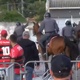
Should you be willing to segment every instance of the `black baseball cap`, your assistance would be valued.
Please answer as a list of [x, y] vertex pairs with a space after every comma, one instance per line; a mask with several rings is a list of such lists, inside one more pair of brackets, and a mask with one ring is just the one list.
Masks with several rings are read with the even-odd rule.
[[51, 61], [51, 69], [54, 74], [55, 77], [59, 78], [63, 78], [68, 76], [69, 75], [72, 68], [72, 64], [70, 58], [67, 56], [63, 54], [59, 54], [61, 55], [54, 56]]

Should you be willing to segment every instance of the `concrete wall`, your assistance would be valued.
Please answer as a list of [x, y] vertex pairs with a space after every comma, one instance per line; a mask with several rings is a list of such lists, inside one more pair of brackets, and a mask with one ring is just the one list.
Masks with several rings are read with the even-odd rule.
[[3, 29], [7, 30], [8, 34], [8, 38], [7, 36], [8, 39], [11, 33], [12, 34], [15, 28], [16, 24], [17, 23], [11, 22], [12, 23], [6, 22], [0, 22], [0, 31]]
[[49, 3], [50, 7], [80, 7], [80, 0], [49, 0]]
[[50, 10], [51, 16], [51, 17], [55, 18], [59, 18], [57, 17], [62, 18], [70, 18], [72, 15], [74, 19], [75, 18], [80, 18], [80, 9], [63, 9], [57, 10], [59, 9], [53, 10], [54, 9]]
[[[9, 36], [13, 33], [16, 26], [16, 23], [14, 22], [9, 23], [11, 22], [0, 22], [0, 31], [3, 29], [7, 30], [8, 34], [8, 37], [7, 38], [9, 38]], [[33, 24], [31, 23], [30, 22], [26, 29], [27, 29], [27, 28], [31, 30], [29, 30], [30, 34], [30, 39], [36, 42], [36, 36], [33, 36], [32, 27], [33, 29]], [[24, 22], [24, 24], [25, 24], [25, 23]]]

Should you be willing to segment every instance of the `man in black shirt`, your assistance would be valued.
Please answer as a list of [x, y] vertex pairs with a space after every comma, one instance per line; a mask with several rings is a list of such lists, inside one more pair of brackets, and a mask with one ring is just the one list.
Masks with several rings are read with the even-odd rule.
[[[24, 52], [24, 57], [25, 59], [24, 64], [29, 61], [39, 60], [38, 51], [36, 47], [35, 42], [31, 41], [29, 38], [30, 36], [28, 31], [24, 31], [22, 35], [22, 39], [18, 42], [21, 47], [23, 48]], [[34, 64], [33, 63], [29, 63], [26, 67], [27, 73], [26, 80], [32, 80], [32, 76], [34, 67]], [[38, 63], [38, 65], [39, 65], [39, 64]]]

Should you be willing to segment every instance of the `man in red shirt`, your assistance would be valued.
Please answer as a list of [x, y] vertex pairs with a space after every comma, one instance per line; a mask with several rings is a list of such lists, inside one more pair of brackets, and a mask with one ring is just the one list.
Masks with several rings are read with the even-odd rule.
[[[10, 62], [10, 56], [9, 58], [10, 52], [10, 41], [6, 39], [7, 35], [8, 35], [6, 30], [2, 30], [1, 33], [0, 48], [0, 62]], [[0, 65], [0, 67], [4, 67], [4, 65]]]
[[[23, 54], [24, 52], [21, 46], [17, 44], [17, 38], [13, 33], [10, 37], [11, 47], [12, 45], [11, 54], [10, 52], [11, 62], [16, 62], [20, 64], [22, 67], [23, 63]], [[20, 80], [20, 74], [19, 76], [20, 72], [20, 66], [19, 65], [15, 65], [15, 80]]]
[[[9, 57], [10, 53], [10, 41], [6, 39], [7, 35], [8, 35], [6, 30], [2, 30], [0, 33], [0, 61], [1, 65], [0, 63], [0, 69], [4, 69], [2, 68], [10, 66], [8, 65], [3, 63], [10, 62], [10, 55]], [[0, 71], [0, 75], [5, 75], [4, 74], [4, 71]], [[1, 76], [3, 77], [5, 76]], [[0, 76], [0, 78], [1, 78], [1, 77]]]

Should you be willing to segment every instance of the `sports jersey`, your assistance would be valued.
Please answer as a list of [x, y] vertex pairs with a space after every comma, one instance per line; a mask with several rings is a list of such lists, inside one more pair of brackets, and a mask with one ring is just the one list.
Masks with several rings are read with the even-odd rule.
[[[10, 55], [9, 57], [10, 53], [10, 41], [5, 39], [1, 40], [0, 41], [0, 62], [10, 62]], [[1, 68], [1, 64], [0, 66]]]
[[[23, 63], [23, 52], [24, 52], [22, 48], [22, 47], [17, 44], [11, 49], [11, 51], [10, 55], [11, 59], [15, 59], [15, 62], [19, 63], [21, 66]], [[18, 74], [20, 73], [20, 70], [19, 67], [20, 69], [19, 65], [15, 65], [15, 73]]]

